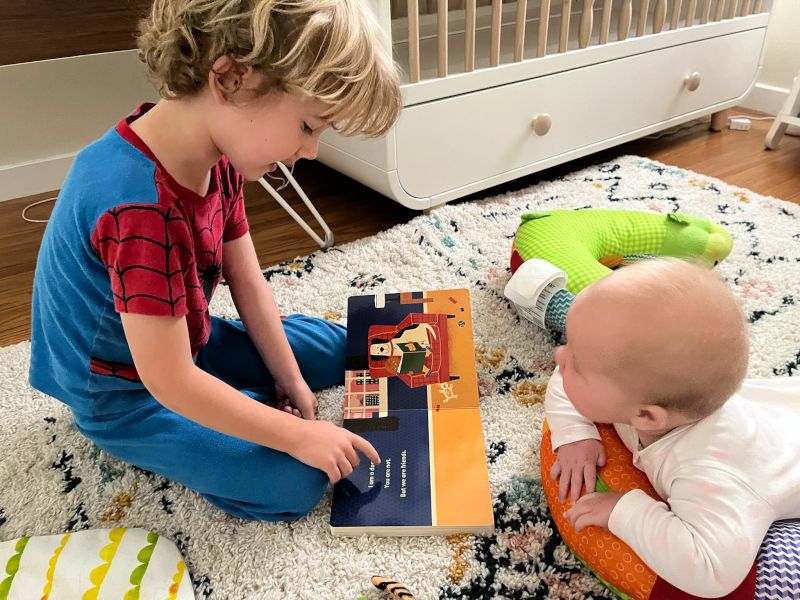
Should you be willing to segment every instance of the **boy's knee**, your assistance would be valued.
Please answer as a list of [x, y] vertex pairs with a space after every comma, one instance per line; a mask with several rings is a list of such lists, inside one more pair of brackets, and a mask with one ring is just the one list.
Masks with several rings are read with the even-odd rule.
[[[269, 481], [248, 491], [247, 498], [226, 498], [205, 494], [204, 496], [211, 504], [232, 515], [247, 520], [281, 521], [297, 519], [303, 517], [315, 508], [326, 491], [328, 483], [327, 476], [320, 470], [298, 463], [297, 468], [287, 472], [279, 473]], [[261, 488], [254, 496], [255, 488]]]
[[328, 478], [323, 472], [317, 469], [309, 469], [315, 472], [302, 485], [298, 487], [296, 494], [292, 499], [291, 505], [287, 507], [295, 516], [288, 518], [298, 518], [307, 514], [313, 510], [319, 503], [327, 489], [328, 485]]
[[345, 369], [346, 339], [346, 329], [340, 325], [321, 319], [300, 315], [293, 315], [283, 320], [287, 336], [304, 378], [313, 391], [342, 383]]

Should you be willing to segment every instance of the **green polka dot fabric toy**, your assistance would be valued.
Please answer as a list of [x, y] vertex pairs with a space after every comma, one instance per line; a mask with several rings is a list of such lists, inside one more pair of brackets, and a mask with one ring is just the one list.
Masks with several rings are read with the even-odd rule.
[[732, 247], [732, 238], [722, 226], [704, 218], [677, 213], [661, 214], [644, 212], [584, 209], [525, 213], [515, 236], [511, 257], [512, 276], [505, 289], [505, 294], [516, 306], [521, 315], [543, 327], [563, 332], [567, 313], [574, 297], [585, 287], [608, 274], [614, 267], [657, 256], [667, 256], [691, 260], [713, 267], [728, 255]]

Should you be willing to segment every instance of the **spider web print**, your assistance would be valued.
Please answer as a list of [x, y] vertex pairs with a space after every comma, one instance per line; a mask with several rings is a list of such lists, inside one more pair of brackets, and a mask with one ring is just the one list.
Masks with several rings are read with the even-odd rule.
[[[185, 316], [192, 354], [196, 354], [207, 342], [210, 334], [210, 319], [208, 305], [221, 278], [223, 243], [228, 237], [232, 239], [247, 231], [247, 221], [244, 209], [242, 180], [224, 159], [216, 173], [216, 190], [200, 201], [183, 200], [171, 187], [163, 172], [156, 172], [156, 182], [159, 193], [159, 204], [125, 204], [109, 210], [101, 216], [91, 240], [93, 249], [108, 270], [116, 311], [159, 316]], [[94, 372], [126, 378], [136, 372], [132, 364], [124, 373], [116, 364], [111, 366], [101, 357], [94, 357], [91, 366]]]
[[108, 211], [101, 217], [92, 240], [95, 250], [108, 268], [116, 306], [122, 312], [175, 316], [186, 313], [186, 293], [183, 279], [194, 265], [191, 237], [188, 233], [185, 221], [172, 207], [133, 204], [115, 208]]
[[185, 315], [193, 354], [207, 342], [209, 330], [208, 302], [221, 276], [222, 210], [218, 205], [210, 211], [194, 208], [189, 216], [193, 225], [200, 225], [193, 234], [189, 233], [185, 217], [173, 207], [165, 208], [159, 205], [129, 205], [109, 210], [99, 223], [94, 246], [99, 256], [107, 266], [117, 309], [121, 312], [130, 312], [160, 316], [176, 316]]

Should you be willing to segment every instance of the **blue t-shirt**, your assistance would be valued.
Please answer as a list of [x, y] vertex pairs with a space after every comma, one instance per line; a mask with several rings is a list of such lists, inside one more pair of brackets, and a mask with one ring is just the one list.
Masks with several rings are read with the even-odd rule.
[[118, 314], [124, 312], [158, 316], [185, 316], [193, 356], [208, 340], [210, 325], [208, 305], [222, 272], [223, 244], [248, 232], [243, 197], [243, 182], [224, 156], [212, 171], [208, 193], [203, 197], [177, 183], [129, 125], [153, 106], [147, 103], [78, 154], [61, 191], [45, 231], [36, 266], [32, 310], [31, 385], [69, 405], [77, 415], [96, 416], [125, 412], [149, 401], [150, 396], [138, 377]]

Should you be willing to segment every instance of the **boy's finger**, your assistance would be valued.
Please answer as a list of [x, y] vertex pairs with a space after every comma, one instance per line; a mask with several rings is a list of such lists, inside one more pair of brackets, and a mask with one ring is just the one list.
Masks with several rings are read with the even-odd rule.
[[374, 464], [380, 464], [381, 460], [379, 455], [371, 443], [364, 438], [353, 434], [353, 447], [362, 452]]
[[341, 477], [341, 475], [338, 468], [334, 466], [329, 468], [325, 471], [328, 477], [330, 482], [333, 484], [337, 483]]
[[342, 478], [346, 478], [353, 472], [353, 468], [352, 464], [348, 461], [346, 457], [342, 457], [337, 461], [338, 469], [341, 474]]
[[360, 460], [356, 451], [353, 447], [345, 447], [345, 457], [354, 468], [358, 466], [360, 462]]
[[550, 471], [550, 474], [551, 478], [555, 480], [558, 479], [561, 472], [561, 467], [560, 463], [556, 462], [555, 462], [552, 467]]

